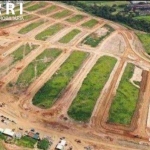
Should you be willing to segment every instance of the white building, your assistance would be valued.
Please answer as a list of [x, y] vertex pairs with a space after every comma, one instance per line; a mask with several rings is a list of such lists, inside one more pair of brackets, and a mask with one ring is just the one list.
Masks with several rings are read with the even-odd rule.
[[56, 147], [57, 150], [63, 150], [65, 146], [66, 142], [67, 141], [63, 139], [63, 141], [62, 139], [60, 143], [58, 143], [58, 145]]
[[142, 3], [147, 3], [147, 1], [129, 1], [133, 4], [137, 4]]
[[5, 129], [3, 133], [9, 136], [14, 137], [15, 136], [15, 132], [14, 132], [10, 129]]

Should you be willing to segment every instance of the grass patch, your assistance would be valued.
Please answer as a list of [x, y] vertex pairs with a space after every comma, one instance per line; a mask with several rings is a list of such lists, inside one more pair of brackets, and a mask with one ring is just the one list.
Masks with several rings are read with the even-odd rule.
[[2, 142], [1, 140], [0, 143], [0, 150], [6, 150], [6, 149], [3, 143]]
[[80, 30], [76, 29], [73, 30], [67, 34], [58, 41], [61, 43], [67, 43], [71, 41], [75, 36], [81, 32]]
[[71, 23], [76, 23], [82, 20], [85, 16], [78, 14], [80, 15], [76, 15], [68, 19], [65, 20]]
[[24, 9], [27, 11], [34, 11], [44, 7], [48, 4], [44, 2], [38, 2], [37, 4], [30, 6]]
[[58, 23], [56, 24], [55, 24], [51, 26], [45, 30], [35, 36], [35, 39], [39, 40], [43, 40], [44, 41], [51, 36], [55, 34], [65, 27], [65, 25]]
[[22, 59], [27, 55], [33, 50], [37, 48], [39, 46], [37, 45], [30, 45], [27, 43], [28, 44], [22, 45], [21, 45], [18, 49], [9, 55], [13, 56], [14, 60], [13, 59], [13, 63]]
[[150, 22], [150, 16], [146, 15], [148, 16], [140, 16], [134, 17], [134, 19], [139, 20], [144, 20]]
[[46, 15], [56, 10], [58, 7], [54, 5], [51, 6], [47, 8], [37, 12], [39, 14]]
[[93, 110], [97, 100], [100, 94], [110, 75], [117, 61], [116, 59], [109, 56], [104, 56], [100, 58], [99, 59], [90, 72], [85, 79], [82, 85], [82, 86], [73, 102], [69, 109], [68, 114], [69, 116], [75, 120], [80, 121], [88, 121], [91, 116]]
[[34, 148], [34, 146], [37, 142], [38, 141], [32, 138], [27, 136], [24, 136], [20, 139], [16, 140], [16, 143], [15, 141], [16, 145], [25, 147], [30, 148]]
[[87, 36], [82, 42], [83, 43], [87, 45], [90, 45], [91, 47], [95, 47], [105, 38], [111, 34], [114, 30], [112, 27], [108, 25], [105, 25], [101, 28], [106, 28], [108, 30], [104, 35], [100, 36], [99, 36], [95, 33], [93, 33]]
[[66, 17], [72, 13], [71, 11], [65, 9], [65, 10], [62, 11], [54, 14], [50, 17], [52, 17], [56, 19], [60, 19]]
[[81, 26], [88, 28], [93, 28], [97, 23], [98, 25], [98, 21], [94, 19], [92, 19], [82, 24]]
[[139, 89], [136, 87], [129, 81], [132, 76], [134, 71], [134, 67], [136, 67], [132, 64], [128, 64], [123, 75], [115, 96], [112, 104], [110, 109], [109, 116], [109, 122], [114, 123], [125, 125], [129, 125], [130, 124], [134, 113], [136, 108], [136, 105], [138, 101]]
[[[35, 80], [35, 78], [39, 77], [43, 72], [56, 58], [57, 57], [60, 55], [61, 51], [62, 50], [58, 49], [52, 48], [54, 49], [47, 49], [33, 60], [25, 69], [20, 75], [17, 81], [17, 85], [20, 87], [22, 86], [26, 87], [27, 86], [34, 80]], [[36, 70], [35, 72], [35, 68], [36, 66]]]
[[86, 53], [79, 51], [74, 51], [69, 57], [62, 65], [61, 67], [51, 78], [36, 94], [33, 99], [33, 104], [39, 107], [44, 108], [50, 108], [57, 99], [61, 94], [62, 91], [66, 88], [68, 84], [71, 80], [76, 71], [78, 70], [83, 62], [87, 56], [87, 53]]
[[36, 28], [44, 23], [44, 20], [39, 20], [37, 21], [32, 23], [21, 29], [18, 33], [23, 34], [25, 34]]
[[150, 55], [150, 34], [146, 34], [142, 33], [144, 34], [141, 33], [137, 33], [138, 38], [139, 38], [142, 43], [145, 50], [148, 55]]

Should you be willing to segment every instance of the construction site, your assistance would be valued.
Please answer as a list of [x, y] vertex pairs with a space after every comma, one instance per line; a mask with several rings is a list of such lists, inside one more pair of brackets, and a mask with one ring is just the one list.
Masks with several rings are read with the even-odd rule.
[[[84, 150], [86, 146], [91, 146], [91, 150], [150, 150], [150, 111], [149, 107], [150, 99], [150, 58], [146, 53], [141, 43], [133, 31], [117, 23], [105, 19], [92, 16], [73, 7], [57, 2], [49, 1], [41, 2], [33, 1], [24, 4], [24, 21], [0, 21], [0, 103], [5, 104], [5, 107], [0, 107], [0, 114], [14, 119], [17, 125], [25, 130], [33, 128], [44, 134], [48, 134], [57, 138], [64, 137], [71, 143], [73, 150]], [[5, 146], [10, 150], [22, 150], [24, 148], [9, 144]], [[56, 148], [52, 145], [50, 150], [54, 150]], [[14, 125], [8, 128], [15, 128]]]

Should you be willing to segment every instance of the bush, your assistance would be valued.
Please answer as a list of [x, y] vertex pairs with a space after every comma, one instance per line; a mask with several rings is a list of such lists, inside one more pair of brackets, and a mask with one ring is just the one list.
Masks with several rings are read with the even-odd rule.
[[40, 149], [44, 150], [48, 150], [50, 143], [47, 139], [42, 139], [42, 140], [38, 142], [37, 147]]

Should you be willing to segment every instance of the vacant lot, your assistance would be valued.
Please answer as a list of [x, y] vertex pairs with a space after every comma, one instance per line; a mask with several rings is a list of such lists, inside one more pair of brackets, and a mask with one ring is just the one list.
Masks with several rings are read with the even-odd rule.
[[67, 34], [58, 41], [61, 43], [66, 43], [70, 42], [73, 38], [81, 32], [80, 30], [76, 29], [73, 30]]
[[96, 33], [95, 32], [87, 36], [82, 42], [83, 43], [92, 46], [90, 47], [95, 47], [105, 38], [111, 34], [114, 30], [111, 26], [107, 25], [104, 25], [101, 29], [102, 30], [106, 30], [106, 31], [103, 35], [101, 32], [101, 35], [99, 35]]
[[46, 6], [48, 4], [45, 2], [40, 2], [40, 0], [37, 4], [30, 6], [24, 9], [27, 11], [33, 11], [37, 10]]
[[93, 28], [97, 23], [98, 25], [98, 21], [94, 19], [92, 19], [82, 24], [81, 26], [88, 28]]
[[85, 16], [78, 14], [80, 15], [76, 15], [68, 19], [65, 20], [71, 23], [76, 23], [82, 20]]
[[56, 10], [57, 8], [58, 10], [58, 7], [54, 5], [51, 6], [47, 8], [37, 12], [37, 13], [42, 15], [46, 15]]
[[68, 84], [71, 80], [76, 71], [81, 67], [81, 65], [84, 61], [88, 54], [80, 51], [74, 51], [64, 63], [61, 67], [51, 78], [36, 94], [33, 99], [33, 104], [39, 107], [44, 108], [48, 108], [52, 106], [53, 104], [58, 98], [61, 94], [62, 91], [66, 88]]
[[44, 20], [39, 20], [37, 21], [32, 23], [21, 29], [18, 33], [23, 34], [25, 34], [29, 32], [39, 26], [43, 24], [44, 22]]
[[50, 17], [52, 17], [56, 19], [60, 19], [68, 16], [73, 12], [70, 11], [65, 9], [65, 10], [62, 11], [54, 14]]
[[142, 43], [144, 48], [145, 48], [146, 53], [149, 55], [150, 55], [150, 34], [138, 33], [137, 34], [137, 35]]
[[113, 102], [110, 109], [109, 115], [109, 119], [108, 121], [112, 123], [122, 124], [124, 125], [128, 125], [130, 124], [134, 113], [136, 108], [136, 105], [138, 101], [139, 89], [136, 87], [129, 81], [132, 77], [134, 70], [134, 65], [132, 64], [128, 64], [123, 75], [119, 86], [117, 90], [116, 95], [114, 98]]
[[13, 62], [14, 62], [18, 61], [22, 59], [33, 50], [37, 48], [38, 46], [39, 45], [35, 45], [29, 44], [28, 43], [26, 44], [21, 46], [15, 51], [10, 55], [13, 56]]
[[80, 121], [88, 121], [91, 116], [93, 110], [97, 100], [99, 96], [111, 73], [114, 67], [117, 60], [114, 58], [108, 56], [104, 56], [100, 58], [99, 59], [95, 65], [85, 79], [80, 90], [79, 91], [70, 108], [69, 107], [68, 115], [75, 120]]
[[27, 66], [23, 72], [22, 72], [17, 81], [17, 84], [20, 88], [23, 85], [25, 87], [27, 86], [43, 73], [44, 70], [54, 61], [56, 57], [58, 57], [59, 54], [60, 56], [61, 51], [62, 50], [58, 49], [52, 48], [54, 49], [47, 49], [42, 53]]
[[51, 26], [45, 30], [35, 36], [35, 39], [39, 40], [43, 40], [44, 41], [51, 36], [55, 34], [65, 27], [65, 25], [58, 23], [56, 24], [55, 24]]

